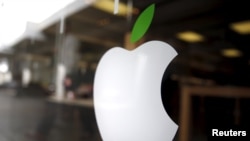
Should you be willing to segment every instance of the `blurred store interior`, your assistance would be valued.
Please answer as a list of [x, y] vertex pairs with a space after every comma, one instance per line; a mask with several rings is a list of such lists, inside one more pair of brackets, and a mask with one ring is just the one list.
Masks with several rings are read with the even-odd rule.
[[[164, 107], [171, 117], [180, 127], [175, 137], [175, 141], [202, 141], [208, 139], [212, 128], [233, 129], [247, 130], [249, 123], [250, 74], [250, 9], [247, 1], [205, 0], [201, 1], [193, 0], [119, 0], [119, 13], [114, 14], [114, 0], [62, 0], [58, 1], [26, 0], [21, 1], [15, 0], [0, 0], [0, 104], [0, 141], [7, 141], [62, 141], [66, 140], [79, 141], [100, 141], [101, 137], [96, 124], [93, 106], [93, 83], [95, 70], [101, 57], [108, 49], [118, 46], [131, 50], [148, 41], [155, 40], [161, 40], [173, 46], [178, 53], [177, 57], [172, 61], [165, 73], [162, 82], [162, 98]], [[140, 41], [132, 44], [129, 39], [133, 25], [140, 14], [146, 7], [154, 2], [156, 6], [154, 17], [149, 29]], [[64, 82], [66, 76], [70, 77], [70, 81]], [[67, 84], [72, 84], [68, 87], [63, 87]]]

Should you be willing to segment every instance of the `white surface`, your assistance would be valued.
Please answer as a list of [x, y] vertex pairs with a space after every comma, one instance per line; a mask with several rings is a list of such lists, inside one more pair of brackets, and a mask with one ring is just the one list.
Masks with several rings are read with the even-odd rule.
[[[1, 18], [0, 27], [0, 51], [7, 48], [12, 46], [22, 40], [26, 38], [34, 38], [30, 35], [41, 36], [39, 32], [43, 30], [49, 26], [59, 21], [62, 17], [65, 18], [80, 10], [85, 8], [91, 5], [91, 4], [97, 0], [20, 0], [5, 0], [1, 6], [0, 4], [0, 20]], [[29, 24], [32, 23], [32, 30], [30, 29]], [[11, 33], [10, 31], [11, 28]], [[1, 0], [0, 3], [1, 4]]]
[[151, 41], [144, 44], [132, 51], [128, 51], [122, 48], [116, 47], [111, 49], [104, 54], [98, 65], [95, 77], [94, 86], [94, 107], [98, 125], [103, 141], [168, 141], [172, 140], [176, 133], [178, 126], [170, 119], [163, 106], [161, 96], [161, 84], [163, 75], [165, 70], [174, 57], [177, 55], [176, 51], [166, 43], [159, 41]]
[[22, 85], [25, 87], [27, 87], [31, 80], [31, 72], [29, 68], [23, 68], [22, 73]]
[[59, 99], [63, 99], [64, 97], [64, 92], [65, 94], [64, 88], [64, 84], [63, 82], [66, 75], [66, 70], [65, 65], [61, 64], [57, 64], [57, 68], [56, 79], [56, 88], [55, 93], [57, 98]]
[[114, 14], [118, 14], [119, 10], [119, 0], [115, 0], [114, 7]]

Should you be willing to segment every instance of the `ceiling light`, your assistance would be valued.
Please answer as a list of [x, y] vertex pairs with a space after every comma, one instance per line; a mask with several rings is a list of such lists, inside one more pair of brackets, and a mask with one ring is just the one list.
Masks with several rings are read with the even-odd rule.
[[244, 21], [233, 23], [230, 25], [231, 29], [232, 29], [238, 33], [241, 34], [250, 34], [250, 20], [246, 20], [248, 21]]
[[182, 32], [177, 34], [177, 38], [178, 38], [187, 42], [199, 42], [204, 40], [204, 37], [201, 35], [195, 32], [191, 31], [184, 31], [186, 32]]
[[242, 54], [242, 52], [236, 49], [230, 48], [231, 49], [226, 49], [222, 50], [222, 52], [223, 56], [232, 58], [236, 57], [240, 57]]
[[[114, 0], [98, 0], [92, 5], [96, 8], [102, 10], [106, 12], [111, 13], [113, 14], [114, 12]], [[123, 16], [127, 16], [128, 14], [132, 14], [128, 11], [130, 11], [135, 14], [138, 13], [138, 9], [134, 8], [133, 9], [132, 11], [131, 11], [129, 6], [121, 2], [119, 2], [118, 8], [119, 6], [119, 10], [117, 14], [118, 15]]]

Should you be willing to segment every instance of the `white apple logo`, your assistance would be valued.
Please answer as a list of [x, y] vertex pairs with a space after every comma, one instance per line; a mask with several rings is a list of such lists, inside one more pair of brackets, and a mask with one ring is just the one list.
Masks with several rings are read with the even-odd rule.
[[149, 41], [132, 51], [128, 51], [122, 48], [118, 47], [113, 48], [104, 54], [98, 65], [95, 76], [94, 85], [94, 105], [97, 122], [103, 141], [171, 141], [174, 137], [178, 128], [178, 127], [170, 118], [164, 108], [161, 97], [161, 83], [164, 72], [171, 61], [177, 54], [175, 50], [169, 45], [161, 41]]

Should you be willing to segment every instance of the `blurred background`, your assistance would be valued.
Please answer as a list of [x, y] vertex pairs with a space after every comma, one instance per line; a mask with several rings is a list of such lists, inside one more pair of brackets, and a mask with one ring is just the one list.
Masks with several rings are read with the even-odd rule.
[[[179, 141], [202, 141], [208, 140], [211, 135], [211, 129], [216, 128], [227, 130], [248, 130], [249, 126], [250, 88], [249, 76], [250, 68], [250, 11], [247, 1], [215, 0], [124, 0], [119, 0], [119, 12], [114, 15], [114, 0], [56, 0], [52, 1], [40, 0], [0, 0], [0, 110], [0, 141], [7, 141], [84, 141], [101, 141], [95, 118], [93, 106], [93, 81], [96, 67], [101, 57], [108, 49], [118, 46], [131, 50], [143, 43], [152, 40], [161, 40], [173, 46], [179, 54], [169, 66], [164, 75], [162, 82], [162, 98], [164, 107], [171, 117], [180, 127], [174, 140]], [[129, 40], [130, 34], [135, 21], [142, 11], [152, 3], [156, 3], [156, 11], [150, 28], [140, 41], [132, 44]]]

